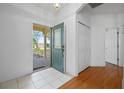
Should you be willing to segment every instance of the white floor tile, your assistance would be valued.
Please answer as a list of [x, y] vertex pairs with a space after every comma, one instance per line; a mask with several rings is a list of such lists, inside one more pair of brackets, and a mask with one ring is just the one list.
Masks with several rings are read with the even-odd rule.
[[35, 72], [34, 74], [33, 72], [31, 76], [35, 76], [40, 75], [40, 72]]
[[33, 83], [35, 87], [36, 88], [40, 88], [49, 83], [45, 80], [39, 80], [35, 82], [33, 82]]
[[61, 73], [53, 73], [53, 76], [59, 78], [60, 78], [64, 75]]
[[41, 76], [45, 77], [45, 78], [49, 76], [53, 75], [53, 71], [47, 70], [43, 72], [40, 72]]
[[54, 80], [56, 81], [50, 82], [50, 86], [51, 84], [55, 90], [56, 89], [60, 87], [62, 85], [63, 85], [64, 82], [63, 82], [59, 79]]
[[45, 85], [39, 89], [52, 89], [55, 88], [50, 85], [50, 84], [46, 84], [48, 85]]
[[46, 78], [52, 75], [51, 73], [45, 73], [43, 74], [42, 72], [41, 76], [44, 78]]
[[49, 76], [45, 78], [48, 82], [56, 81], [55, 80], [59, 78], [57, 77], [56, 77], [53, 75]]
[[12, 80], [11, 80], [1, 83], [1, 88], [4, 89], [17, 89], [17, 84], [16, 79]]
[[66, 82], [72, 79], [73, 77], [67, 75], [63, 75], [61, 78], [59, 78], [61, 81]]
[[31, 84], [22, 85], [24, 86], [18, 88], [22, 89], [35, 89], [34, 85], [32, 84], [34, 83], [30, 83]]
[[32, 80], [33, 82], [37, 82], [39, 80], [43, 80], [44, 79], [40, 74], [38, 75], [32, 76]]
[[33, 74], [21, 77], [14, 80], [12, 80], [5, 82], [1, 84], [0, 83], [0, 88], [3, 89], [14, 89], [18, 88], [25, 89], [32, 89], [36, 88], [39, 89], [37, 88], [45, 89], [49, 89], [53, 88], [54, 89], [58, 88], [62, 85], [74, 77], [71, 76], [66, 74], [64, 74], [52, 68], [48, 68], [48, 69], [33, 73]]
[[18, 82], [27, 82], [32, 80], [32, 78], [29, 74], [28, 76], [25, 76], [18, 78], [17, 79]]
[[17, 81], [18, 84], [18, 88], [22, 88], [32, 85], [32, 80], [31, 76], [23, 76], [25, 77], [18, 78]]
[[33, 84], [31, 80], [30, 82], [19, 82], [18, 84], [18, 88], [23, 88], [27, 86], [29, 86]]

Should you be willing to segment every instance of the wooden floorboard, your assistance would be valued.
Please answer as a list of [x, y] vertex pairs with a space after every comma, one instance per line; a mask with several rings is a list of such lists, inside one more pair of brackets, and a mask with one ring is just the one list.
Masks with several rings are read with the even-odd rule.
[[80, 73], [79, 73], [78, 77], [76, 77], [71, 80], [65, 84], [60, 87], [60, 89], [121, 89], [122, 87], [123, 70], [123, 68], [109, 63], [106, 63], [106, 67], [89, 67], [89, 68], [85, 70]]

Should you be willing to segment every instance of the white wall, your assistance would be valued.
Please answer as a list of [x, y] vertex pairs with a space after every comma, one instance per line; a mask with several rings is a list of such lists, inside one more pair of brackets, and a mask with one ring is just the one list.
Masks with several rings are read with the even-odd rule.
[[35, 8], [29, 4], [0, 4], [0, 42], [1, 43], [0, 46], [0, 82], [2, 82], [8, 80], [13, 79], [17, 77], [25, 75], [33, 72], [33, 68], [32, 51], [32, 30], [33, 22], [43, 23], [43, 25], [52, 26], [53, 24], [53, 20], [49, 20], [52, 16], [53, 18], [52, 14], [50, 14], [42, 11], [41, 14], [39, 14], [40, 12], [34, 9], [37, 9]]
[[121, 19], [122, 15], [118, 15], [119, 16], [121, 17], [117, 17], [117, 15], [111, 14], [107, 13], [100, 12], [100, 13], [95, 10], [95, 11], [88, 6], [87, 6], [83, 8], [78, 15], [78, 20], [79, 20], [83, 23], [90, 26], [91, 28], [91, 64], [89, 65], [94, 66], [105, 66], [105, 49], [104, 51], [105, 47], [105, 30], [106, 28], [117, 27], [117, 25], [121, 24], [122, 23]]
[[91, 15], [92, 9], [88, 6], [86, 5], [77, 15], [78, 19], [77, 20], [85, 24], [86, 26], [87, 24], [90, 28], [91, 23], [91, 19], [92, 13]]
[[91, 38], [92, 42], [91, 40], [92, 44], [91, 43], [92, 49], [91, 48], [92, 53], [92, 57], [91, 60], [92, 58], [91, 66], [104, 66], [105, 64], [105, 56], [104, 58], [105, 54], [105, 50], [104, 52], [105, 46], [105, 29], [108, 28], [116, 28], [121, 26], [122, 25], [122, 21], [119, 20], [123, 18], [119, 16], [121, 14], [109, 14], [103, 13], [101, 14], [93, 14], [91, 20], [91, 24], [92, 32], [91, 30], [92, 34]]
[[104, 56], [105, 56], [104, 52], [105, 46], [104, 41], [105, 43], [105, 37], [104, 39], [105, 35], [105, 30], [106, 28], [111, 26], [112, 24], [113, 26], [113, 19], [110, 17], [106, 15], [101, 15], [97, 14], [99, 15], [95, 14], [97, 15], [92, 15], [91, 22], [91, 36], [92, 34], [91, 39], [91, 49], [92, 47], [91, 52], [92, 50], [91, 55], [91, 66], [105, 66], [105, 60]]
[[94, 66], [104, 66], [105, 64], [105, 58], [104, 60], [105, 53], [104, 48], [105, 50], [105, 29], [108, 28], [115, 28], [122, 27], [124, 24], [124, 17], [123, 12], [124, 14], [123, 10], [124, 8], [122, 7], [123, 5], [123, 3], [111, 4], [112, 3], [108, 3], [104, 4], [94, 9], [93, 9], [92, 13], [91, 24], [92, 31], [91, 31], [92, 36], [91, 40], [92, 44], [91, 43], [92, 47], [92, 50], [91, 48], [92, 54], [91, 53], [92, 57], [91, 55], [92, 59], [91, 57], [92, 60], [91, 65]]
[[[10, 6], [6, 7], [5, 5], [0, 5], [0, 13], [1, 11], [0, 18], [0, 40], [1, 44], [0, 49], [0, 82], [15, 78], [16, 77], [20, 77], [18, 76], [24, 75], [33, 71], [32, 66], [33, 68], [32, 57], [32, 38], [32, 20], [24, 16], [23, 16], [21, 11], [17, 12], [16, 13], [18, 14], [14, 14], [16, 10], [12, 7]], [[13, 11], [12, 13], [10, 12]], [[12, 9], [14, 10], [11, 10]]]
[[76, 74], [76, 66], [75, 59], [76, 61], [75, 56], [76, 52], [75, 51], [75, 41], [76, 35], [75, 37], [76, 31], [76, 15], [72, 15], [74, 16], [71, 16], [68, 18], [64, 20], [65, 28], [66, 40], [66, 44], [65, 42], [66, 46], [66, 73], [68, 73], [75, 76]]
[[62, 8], [56, 15], [56, 20], [55, 24], [56, 24], [64, 20], [65, 19], [66, 19], [71, 16], [75, 14], [77, 13], [75, 12], [79, 11], [77, 10], [81, 8], [79, 7], [81, 7], [85, 4], [79, 3], [69, 3], [66, 7]]
[[[93, 9], [92, 9], [88, 6], [87, 6], [83, 8], [78, 15], [78, 20], [79, 20], [83, 23], [90, 26], [91, 28], [91, 64], [89, 65], [94, 66], [105, 66], [105, 57], [104, 59], [105, 54], [103, 53], [105, 53], [104, 49], [105, 45], [104, 46], [105, 38], [105, 29], [107, 28], [116, 27], [116, 23], [117, 24], [115, 19], [117, 19], [115, 15], [111, 14], [107, 14], [103, 13], [99, 14], [96, 12], [94, 13]], [[119, 23], [121, 23], [120, 21]]]
[[[0, 82], [2, 82], [8, 80], [31, 73], [32, 73], [33, 69], [32, 54], [32, 24], [35, 23], [36, 23], [52, 27], [54, 25], [64, 21], [65, 22], [65, 26], [67, 37], [66, 35], [67, 40], [66, 45], [67, 43], [67, 47], [66, 71], [68, 73], [74, 75], [76, 74], [75, 57], [75, 41], [76, 23], [75, 25], [76, 20], [76, 16], [75, 14], [78, 9], [82, 4], [72, 4], [69, 5], [68, 8], [64, 8], [58, 13], [57, 18], [56, 18], [55, 14], [49, 12], [42, 9], [36, 7], [32, 4], [0, 4], [0, 25], [1, 23], [0, 28], [1, 28], [0, 33], [0, 40], [1, 44], [0, 49]], [[65, 14], [61, 11], [63, 11], [66, 13], [67, 13], [65, 17]], [[73, 9], [70, 7], [73, 6]]]
[[55, 23], [56, 14], [55, 14], [51, 12], [47, 11], [46, 10], [39, 7], [37, 7], [33, 4], [29, 4], [23, 3], [25, 4], [13, 4], [11, 5], [15, 5], [13, 6], [21, 10], [26, 12], [27, 14], [28, 12], [28, 16], [29, 15], [33, 18], [32, 22], [35, 23], [47, 26], [52, 27]]

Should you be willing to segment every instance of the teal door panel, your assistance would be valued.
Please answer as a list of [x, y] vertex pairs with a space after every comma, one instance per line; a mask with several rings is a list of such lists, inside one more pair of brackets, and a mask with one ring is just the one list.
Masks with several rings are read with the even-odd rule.
[[64, 23], [60, 23], [62, 24], [59, 24], [53, 27], [52, 30], [52, 64], [51, 64], [53, 68], [54, 68], [59, 71], [64, 72], [64, 37], [63, 39], [64, 35]]

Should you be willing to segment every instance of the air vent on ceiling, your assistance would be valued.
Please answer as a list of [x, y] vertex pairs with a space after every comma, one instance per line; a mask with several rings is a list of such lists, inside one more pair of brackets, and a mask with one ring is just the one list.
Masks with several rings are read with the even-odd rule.
[[91, 8], [95, 8], [103, 4], [104, 3], [89, 3], [89, 4]]

